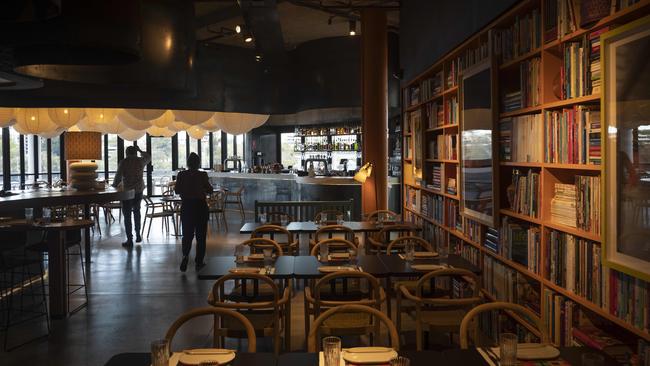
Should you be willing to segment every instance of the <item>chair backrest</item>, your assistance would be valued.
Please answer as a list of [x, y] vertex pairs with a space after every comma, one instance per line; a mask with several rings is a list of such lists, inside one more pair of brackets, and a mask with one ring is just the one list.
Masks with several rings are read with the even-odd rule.
[[[343, 271], [331, 273], [317, 280], [313, 287], [313, 295], [315, 302], [315, 312], [316, 316], [321, 312], [318, 310], [322, 307], [329, 307], [350, 304], [366, 305], [381, 309], [381, 303], [382, 299], [381, 292], [382, 287], [378, 279], [370, 274], [365, 272], [355, 271]], [[366, 280], [368, 285], [368, 296], [364, 298], [359, 298], [352, 300], [348, 299], [344, 300], [336, 300], [332, 299], [322, 300], [321, 296], [325, 290], [333, 284], [338, 280], [346, 281], [351, 279], [355, 279]]]
[[268, 238], [276, 242], [294, 243], [293, 233], [284, 228], [280, 226], [270, 224], [268, 225], [263, 225], [256, 228], [251, 234], [251, 238], [264, 238], [268, 236]]
[[150, 197], [146, 195], [144, 195], [143, 197], [143, 201], [144, 200], [146, 205], [149, 206], [153, 205], [154, 203]]
[[373, 237], [368, 238], [376, 242], [383, 243], [384, 245], [388, 245], [388, 243], [398, 237], [405, 236], [415, 236], [416, 231], [412, 225], [400, 224], [394, 224], [385, 226], [377, 232], [377, 234]]
[[267, 217], [267, 222], [272, 224], [279, 225], [281, 224], [283, 214], [286, 218], [286, 221], [289, 222], [295, 221], [294, 220], [293, 216], [289, 214], [282, 211], [272, 211], [266, 213]]
[[355, 235], [354, 231], [350, 228], [342, 225], [327, 225], [319, 228], [314, 235], [314, 241], [318, 242], [322, 240], [330, 238], [341, 237], [349, 241], [354, 243], [355, 239]]
[[466, 314], [461, 323], [459, 336], [460, 340], [460, 345], [462, 349], [467, 349], [469, 344], [468, 339], [468, 331], [472, 321], [479, 314], [487, 311], [498, 310], [506, 310], [513, 311], [522, 315], [528, 320], [532, 321], [533, 324], [541, 334], [541, 343], [544, 344], [548, 343], [548, 337], [542, 326], [541, 318], [539, 317], [533, 312], [527, 308], [518, 304], [502, 302], [492, 302], [488, 303], [482, 304], [473, 308]]
[[[419, 298], [422, 303], [441, 306], [456, 306], [460, 307], [473, 305], [481, 301], [482, 299], [479, 295], [479, 277], [474, 273], [465, 269], [455, 268], [445, 268], [431, 271], [421, 276], [416, 285], [415, 291], [415, 295]], [[423, 298], [422, 296], [428, 284], [435, 278], [444, 278], [446, 277], [451, 278], [455, 277], [458, 278], [462, 277], [463, 280], [470, 282], [472, 291], [469, 295], [469, 297], [457, 298]]]
[[319, 253], [321, 245], [327, 245], [330, 250], [334, 249], [338, 251], [345, 250], [349, 252], [353, 251], [356, 253], [357, 248], [354, 243], [342, 238], [332, 238], [328, 239], [325, 239], [318, 242], [312, 248], [310, 252], [310, 256], [317, 256]]
[[344, 213], [342, 211], [334, 209], [328, 209], [326, 210], [322, 210], [316, 213], [314, 217], [314, 222], [318, 223], [323, 222], [323, 214], [325, 217], [325, 222], [336, 221], [338, 215], [342, 215], [345, 217]]
[[208, 196], [207, 201], [208, 205], [210, 208], [223, 209], [224, 205], [224, 199], [225, 195], [223, 191], [217, 191], [214, 191]]
[[278, 243], [273, 240], [266, 238], [252, 238], [242, 242], [241, 244], [249, 246], [251, 248], [251, 252], [255, 251], [260, 252], [265, 248], [273, 248], [277, 255], [280, 256], [284, 255], [283, 249]]
[[365, 218], [366, 221], [378, 221], [378, 217], [381, 213], [382, 214], [388, 219], [384, 221], [397, 221], [400, 215], [390, 210], [377, 210], [372, 212], [371, 212], [366, 215]]
[[[255, 331], [250, 321], [246, 317], [239, 313], [225, 308], [211, 307], [204, 307], [200, 308], [194, 309], [183, 314], [177, 319], [174, 321], [167, 331], [165, 338], [170, 343], [170, 353], [172, 349], [171, 345], [174, 337], [179, 328], [187, 321], [197, 317], [207, 315], [232, 317], [238, 321], [244, 326], [248, 340], [248, 352], [252, 353], [256, 352], [256, 338]], [[216, 344], [216, 339], [212, 341]]]
[[[244, 309], [276, 308], [280, 298], [280, 291], [276, 283], [270, 277], [255, 273], [232, 273], [221, 277], [213, 284], [210, 305], [239, 310]], [[253, 289], [261, 283], [266, 284], [270, 290], [273, 296], [273, 300], [260, 301], [256, 301], [241, 303], [233, 302], [227, 295], [225, 286], [229, 281], [238, 282], [251, 281], [256, 283]], [[247, 294], [242, 293], [242, 298], [245, 298]], [[255, 297], [250, 298], [255, 299]]]
[[255, 216], [256, 223], [259, 219], [259, 214], [273, 212], [277, 211], [284, 212], [291, 215], [294, 221], [308, 221], [312, 220], [317, 212], [324, 210], [337, 210], [341, 212], [349, 212], [353, 218], [358, 217], [357, 209], [353, 204], [353, 200], [343, 200], [341, 201], [255, 201]]
[[403, 252], [405, 247], [406, 243], [411, 242], [414, 244], [416, 250], [420, 249], [424, 251], [433, 252], [433, 249], [429, 242], [420, 237], [414, 236], [403, 236], [395, 239], [391, 241], [388, 245], [386, 249], [386, 254], [392, 254], [395, 252]]
[[[350, 312], [360, 312], [367, 313], [377, 318], [386, 325], [389, 334], [391, 347], [398, 351], [399, 349], [399, 337], [396, 329], [392, 321], [381, 311], [369, 306], [354, 304], [348, 304], [335, 307], [327, 310], [315, 319], [308, 336], [308, 352], [317, 352], [320, 348], [320, 341], [317, 342], [317, 337], [319, 329], [324, 321], [331, 316], [337, 313]], [[380, 336], [376, 335], [375, 339]]]

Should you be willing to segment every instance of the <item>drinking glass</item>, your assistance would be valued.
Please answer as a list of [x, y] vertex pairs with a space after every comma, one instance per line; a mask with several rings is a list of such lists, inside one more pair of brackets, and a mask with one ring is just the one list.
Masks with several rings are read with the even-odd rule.
[[327, 223], [327, 213], [321, 213], [320, 217], [320, 221], [319, 221], [321, 224], [326, 225]]
[[324, 262], [327, 261], [328, 261], [329, 251], [328, 244], [321, 244], [319, 248], [320, 252], [320, 260]]
[[288, 222], [288, 216], [286, 214], [282, 214], [284, 215], [281, 215], [281, 226], [287, 226]]
[[32, 223], [33, 221], [34, 208], [25, 208], [24, 212], [27, 223]]
[[414, 260], [415, 250], [415, 246], [413, 242], [409, 241], [407, 241], [405, 245], [405, 260], [408, 261], [412, 261]]
[[267, 217], [266, 213], [260, 213], [259, 216], [259, 221], [262, 225], [266, 224], [267, 218]]
[[169, 366], [169, 342], [165, 339], [160, 340], [156, 340], [151, 343], [151, 356], [152, 366]]
[[378, 213], [377, 218], [377, 226], [379, 227], [383, 227], [384, 219], [384, 214], [382, 213]]
[[605, 361], [603, 356], [599, 354], [593, 353], [584, 353], [581, 357], [581, 365], [584, 366], [603, 366], [605, 365]]
[[341, 339], [337, 337], [325, 337], [322, 342], [323, 346], [324, 366], [338, 366], [340, 362], [341, 343]]
[[45, 224], [49, 224], [51, 221], [51, 209], [46, 207], [42, 209], [42, 215], [43, 223]]
[[390, 360], [390, 366], [409, 366], [410, 364], [410, 359], [402, 356], [398, 356]]
[[500, 365], [516, 365], [517, 356], [517, 350], [518, 338], [516, 334], [510, 333], [501, 333], [499, 344], [500, 348]]
[[235, 246], [235, 249], [236, 263], [243, 263], [244, 261], [244, 250], [245, 245], [241, 244], [239, 244]]
[[336, 217], [337, 223], [338, 225], [342, 225], [344, 223], [343, 214], [337, 214]]

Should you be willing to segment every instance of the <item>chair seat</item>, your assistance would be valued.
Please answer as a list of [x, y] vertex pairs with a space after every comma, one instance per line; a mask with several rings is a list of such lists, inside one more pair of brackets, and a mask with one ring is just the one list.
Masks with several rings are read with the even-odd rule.
[[427, 325], [431, 328], [437, 328], [450, 329], [454, 331], [458, 331], [460, 327], [462, 320], [466, 314], [466, 311], [457, 309], [457, 310], [424, 311], [422, 311], [420, 320], [422, 323]]
[[366, 334], [368, 327], [372, 326], [372, 319], [371, 315], [367, 313], [350, 312], [348, 313], [337, 313], [326, 319], [323, 323], [323, 333], [328, 334], [348, 335], [355, 334]]

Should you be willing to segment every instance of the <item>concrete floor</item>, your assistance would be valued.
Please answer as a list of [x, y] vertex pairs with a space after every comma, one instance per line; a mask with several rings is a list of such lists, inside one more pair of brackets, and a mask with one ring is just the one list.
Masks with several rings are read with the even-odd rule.
[[[195, 274], [192, 255], [187, 273], [181, 273], [178, 268], [181, 257], [180, 239], [164, 232], [158, 220], [152, 229], [150, 237], [130, 251], [121, 247], [123, 229], [120, 223], [104, 224], [102, 216], [102, 235], [95, 233], [93, 239], [91, 271], [87, 275], [89, 298], [89, 305], [66, 319], [52, 321], [50, 336], [31, 343], [8, 353], [0, 351], [0, 365], [102, 365], [114, 354], [125, 352], [148, 352], [151, 340], [163, 338], [168, 327], [178, 315], [190, 309], [206, 305], [206, 298], [211, 288], [211, 281], [199, 281]], [[229, 217], [229, 232], [219, 231], [213, 227], [208, 236], [207, 256], [232, 255], [235, 245], [248, 236], [238, 234], [241, 221], [238, 213], [230, 212]], [[303, 350], [305, 339], [303, 324], [303, 292], [298, 290], [293, 299], [292, 314], [292, 350]], [[181, 348], [186, 344], [194, 346], [210, 346], [210, 322], [198, 322], [191, 324], [180, 336], [182, 341], [174, 348]], [[258, 351], [272, 351], [270, 341], [258, 342]]]

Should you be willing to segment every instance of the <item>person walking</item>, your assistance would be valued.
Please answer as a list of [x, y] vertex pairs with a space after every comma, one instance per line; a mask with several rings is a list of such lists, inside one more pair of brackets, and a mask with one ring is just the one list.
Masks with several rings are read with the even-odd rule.
[[187, 159], [187, 164], [188, 170], [182, 171], [177, 175], [175, 186], [175, 192], [180, 195], [182, 202], [181, 211], [182, 233], [182, 251], [183, 257], [180, 266], [182, 272], [186, 272], [193, 239], [196, 235], [195, 267], [197, 271], [204, 266], [204, 258], [206, 250], [206, 239], [208, 216], [208, 207], [206, 201], [206, 195], [212, 193], [213, 188], [209, 182], [207, 172], [199, 171], [200, 163], [200, 157], [195, 153], [190, 153]]
[[[126, 241], [122, 243], [122, 247], [129, 248], [133, 247], [132, 216], [135, 223], [136, 243], [142, 242], [140, 231], [141, 221], [140, 207], [144, 188], [143, 171], [146, 166], [151, 160], [151, 155], [147, 152], [143, 151], [137, 146], [130, 146], [125, 149], [126, 156], [120, 163], [116, 172], [112, 186], [116, 188], [121, 184], [123, 190], [128, 190], [133, 189], [135, 194], [133, 199], [122, 201], [122, 210], [124, 218], [124, 223], [127, 237]], [[140, 151], [140, 157], [136, 156]]]

